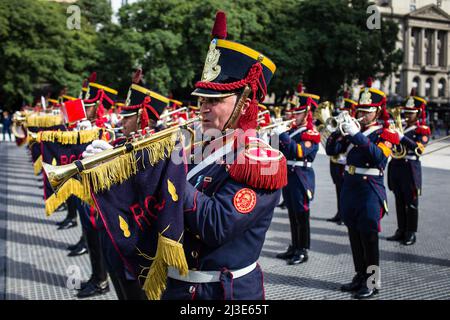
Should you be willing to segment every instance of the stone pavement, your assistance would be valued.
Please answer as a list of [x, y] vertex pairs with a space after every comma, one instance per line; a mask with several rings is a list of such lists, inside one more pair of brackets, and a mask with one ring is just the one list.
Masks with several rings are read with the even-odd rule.
[[[69, 259], [65, 247], [78, 241], [81, 230], [77, 228], [61, 231], [56, 230], [55, 222], [63, 219], [66, 212], [56, 212], [52, 217], [45, 217], [42, 195], [42, 189], [37, 188], [40, 184], [32, 173], [32, 166], [24, 148], [18, 148], [14, 143], [0, 143], [0, 161], [2, 165], [0, 172], [0, 299], [75, 299], [75, 291], [67, 288], [66, 283], [68, 279], [67, 271], [70, 266], [79, 267], [83, 278], [89, 278], [89, 266], [88, 255]], [[397, 243], [388, 242], [384, 239], [393, 233], [396, 227], [395, 209], [393, 195], [389, 193], [390, 214], [383, 219], [380, 248], [382, 289], [376, 299], [450, 299], [450, 156], [450, 148], [424, 157], [423, 174], [424, 178], [423, 195], [420, 201], [420, 217], [417, 245], [405, 247]], [[317, 184], [316, 197], [311, 207], [311, 229], [312, 233], [310, 259], [305, 265], [289, 266], [283, 261], [275, 259], [275, 255], [286, 248], [290, 240], [289, 224], [286, 210], [276, 210], [259, 262], [265, 272], [266, 299], [349, 299], [351, 295], [339, 292], [339, 285], [352, 279], [353, 268], [346, 228], [324, 221], [335, 214], [336, 199], [328, 168], [328, 159], [321, 150], [314, 164]], [[108, 294], [94, 299], [116, 299], [113, 290]]]

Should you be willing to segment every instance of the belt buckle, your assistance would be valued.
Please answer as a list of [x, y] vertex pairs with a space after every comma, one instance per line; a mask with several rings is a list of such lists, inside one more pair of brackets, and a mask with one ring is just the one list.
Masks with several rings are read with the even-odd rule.
[[350, 175], [354, 175], [356, 170], [356, 167], [352, 165], [351, 164], [348, 168], [348, 172]]

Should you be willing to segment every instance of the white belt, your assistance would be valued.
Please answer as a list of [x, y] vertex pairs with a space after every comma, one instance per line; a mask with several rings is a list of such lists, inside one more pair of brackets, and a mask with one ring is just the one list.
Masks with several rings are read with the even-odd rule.
[[287, 165], [293, 166], [306, 167], [312, 167], [312, 162], [301, 161], [297, 161], [289, 160], [287, 161]]
[[346, 165], [345, 168], [346, 171], [351, 175], [358, 174], [363, 175], [382, 176], [382, 172], [378, 169], [372, 168], [361, 168], [350, 165], [351, 166]]
[[407, 155], [403, 158], [410, 160], [419, 160], [419, 158], [415, 155]]
[[[178, 270], [173, 267], [169, 266], [168, 269], [168, 277], [178, 280], [186, 282], [195, 283], [203, 283], [220, 282], [220, 271], [195, 271], [189, 270], [187, 276], [181, 276]], [[238, 270], [232, 271], [231, 272], [233, 279], [239, 278], [246, 275], [252, 271], [256, 268], [257, 263], [256, 262], [246, 267]]]

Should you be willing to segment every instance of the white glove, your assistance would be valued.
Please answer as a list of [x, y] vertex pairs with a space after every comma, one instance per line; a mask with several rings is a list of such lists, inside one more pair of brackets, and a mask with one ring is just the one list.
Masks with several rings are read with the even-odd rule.
[[353, 136], [357, 134], [360, 130], [360, 129], [353, 120], [348, 122], [344, 122], [342, 125], [343, 131], [347, 133], [351, 136]]
[[92, 129], [92, 125], [90, 121], [89, 120], [86, 120], [79, 122], [77, 126], [77, 129], [80, 130], [87, 130]]
[[396, 129], [396, 131], [399, 136], [400, 141], [403, 139], [404, 135], [402, 132], [401, 133], [399, 129]]
[[285, 132], [289, 130], [289, 129], [290, 128], [285, 125], [278, 125], [280, 126], [276, 126], [273, 130], [272, 128], [272, 135], [277, 134], [275, 135], [280, 135]]
[[111, 149], [113, 148], [110, 144], [103, 140], [94, 140], [91, 144], [87, 146], [86, 150], [82, 153], [83, 158], [86, 158], [109, 149]]

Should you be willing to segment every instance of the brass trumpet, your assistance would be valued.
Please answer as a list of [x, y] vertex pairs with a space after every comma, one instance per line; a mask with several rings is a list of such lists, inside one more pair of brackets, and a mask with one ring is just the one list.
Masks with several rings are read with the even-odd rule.
[[291, 126], [294, 121], [295, 123], [295, 119], [292, 119], [288, 120], [279, 122], [263, 127], [262, 127], [257, 131], [261, 132], [273, 129], [274, 128], [283, 125], [289, 127]]
[[338, 116], [334, 117], [329, 117], [325, 122], [326, 127], [328, 131], [332, 133], [338, 130], [340, 131], [341, 135], [345, 136], [348, 135], [343, 128], [343, 123], [348, 123], [352, 121], [360, 128], [360, 123], [358, 122], [362, 120], [362, 118], [356, 119], [350, 115], [348, 111], [342, 111]]
[[[59, 166], [54, 166], [44, 162], [43, 164], [43, 168], [53, 189], [54, 189], [55, 193], [59, 190], [64, 183], [77, 174], [82, 172], [84, 170], [90, 169], [103, 162], [105, 162], [132, 151], [137, 148], [141, 148], [166, 138], [183, 128], [189, 129], [188, 125], [198, 120], [197, 118], [193, 118], [182, 125], [171, 127], [156, 133], [150, 135], [150, 134], [145, 135], [142, 139], [132, 139], [134, 140], [119, 147], [103, 151], [88, 158], [76, 161], [70, 164]], [[192, 144], [194, 138], [192, 134], [191, 139]]]

